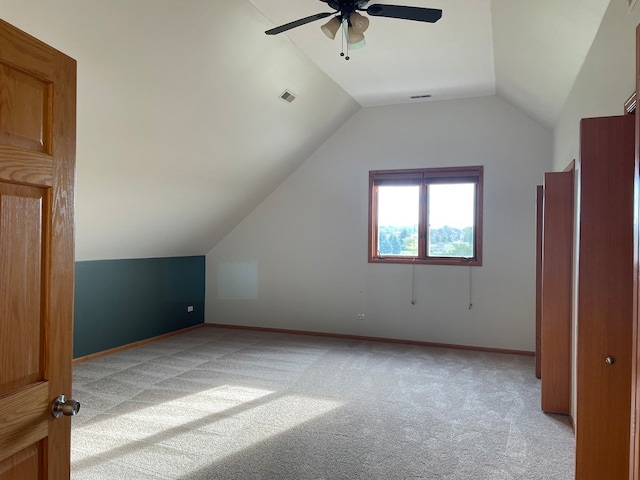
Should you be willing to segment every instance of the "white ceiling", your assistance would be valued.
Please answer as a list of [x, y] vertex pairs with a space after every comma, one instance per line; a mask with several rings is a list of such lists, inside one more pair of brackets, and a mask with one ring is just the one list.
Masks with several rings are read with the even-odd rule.
[[[365, 33], [367, 47], [351, 52], [348, 62], [338, 55], [342, 49], [340, 34], [332, 42], [319, 29], [325, 19], [293, 29], [285, 33], [308, 57], [363, 106], [416, 102], [411, 95], [431, 94], [437, 100], [494, 94], [498, 92], [549, 128], [553, 127], [600, 24], [610, 0], [458, 0], [454, 2], [443, 0], [384, 0], [389, 3], [444, 10], [442, 18], [434, 24], [370, 16], [370, 27]], [[326, 4], [317, 0], [250, 0], [274, 26], [317, 13], [333, 11]]]
[[[305, 54], [363, 106], [369, 106], [410, 102], [410, 95], [430, 94], [439, 99], [489, 95], [495, 93], [495, 81], [490, 0], [459, 0], [453, 3], [442, 0], [408, 0], [408, 5], [442, 9], [443, 17], [435, 24], [370, 16], [370, 25], [365, 34], [367, 46], [351, 52], [349, 62], [339, 55], [342, 49], [340, 31], [332, 42], [319, 30], [328, 18], [293, 29], [285, 33]], [[320, 12], [332, 12], [326, 3], [315, 0], [250, 0], [275, 26]], [[402, 0], [385, 3], [407, 4]]]
[[[340, 57], [340, 40], [329, 41], [319, 30], [322, 20], [276, 36], [266, 36], [264, 30], [330, 8], [315, 0], [0, 0], [0, 17], [78, 60], [78, 97], [76, 251], [77, 260], [204, 254], [210, 250], [355, 112], [363, 106], [408, 102], [409, 95], [431, 94], [435, 100], [497, 93], [544, 125], [553, 128], [610, 0], [394, 0], [387, 3], [443, 8], [443, 17], [436, 25], [375, 17], [366, 33], [367, 47], [353, 52], [348, 62]], [[299, 96], [291, 105], [277, 98], [287, 88]]]

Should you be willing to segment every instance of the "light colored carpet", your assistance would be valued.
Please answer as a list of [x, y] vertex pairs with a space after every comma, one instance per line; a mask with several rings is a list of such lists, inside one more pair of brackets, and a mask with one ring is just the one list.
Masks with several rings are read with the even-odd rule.
[[362, 341], [212, 328], [203, 328], [74, 366], [74, 397], [83, 404], [80, 413], [72, 422], [72, 479], [97, 479], [248, 479], [252, 480], [283, 479], [369, 479], [513, 479], [568, 480], [574, 477], [574, 435], [566, 417], [546, 415], [540, 411], [540, 386], [534, 375], [534, 359], [530, 357]]

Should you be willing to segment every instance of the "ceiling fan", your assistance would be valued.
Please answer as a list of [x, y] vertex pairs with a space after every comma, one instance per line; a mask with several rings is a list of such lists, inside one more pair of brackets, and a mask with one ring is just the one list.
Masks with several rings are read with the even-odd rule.
[[[369, 19], [357, 12], [364, 12], [368, 15], [433, 23], [437, 22], [442, 16], [442, 10], [410, 6], [379, 4], [373, 4], [365, 8], [369, 0], [319, 0], [333, 8], [335, 12], [324, 12], [299, 19], [266, 31], [266, 35], [275, 35], [306, 24], [334, 15], [332, 19], [320, 28], [332, 40], [342, 25], [347, 41], [347, 53], [349, 48], [354, 49], [364, 46], [364, 31], [368, 28]], [[342, 51], [341, 56], [346, 55]], [[348, 53], [346, 59], [349, 60]]]

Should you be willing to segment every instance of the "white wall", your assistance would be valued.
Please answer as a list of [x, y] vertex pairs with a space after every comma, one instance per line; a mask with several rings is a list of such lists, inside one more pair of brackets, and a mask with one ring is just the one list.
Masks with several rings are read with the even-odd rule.
[[[564, 107], [554, 131], [554, 170], [562, 170], [572, 159], [576, 159], [576, 219], [579, 218], [579, 174], [580, 170], [579, 155], [579, 125], [582, 118], [620, 115], [624, 113], [623, 104], [635, 89], [636, 47], [635, 30], [640, 20], [640, 6], [630, 11], [625, 0], [612, 0], [609, 5], [593, 43]], [[572, 381], [572, 415], [575, 425], [578, 421], [576, 408], [577, 392], [576, 374], [577, 330], [577, 285], [574, 281], [572, 345], [573, 350]], [[579, 224], [576, 220], [575, 235], [574, 279], [577, 278], [577, 260], [579, 252], [579, 243], [578, 238]]]
[[[295, 172], [207, 255], [206, 322], [361, 335], [534, 351], [535, 340], [535, 187], [552, 165], [552, 133], [496, 96], [361, 109]], [[367, 256], [368, 171], [378, 169], [472, 165], [484, 165], [484, 266], [472, 268], [473, 309], [469, 309], [469, 266], [392, 265], [368, 264]], [[413, 273], [417, 304], [411, 305]], [[365, 320], [357, 320], [357, 313], [365, 313]]]
[[564, 107], [554, 130], [554, 171], [563, 170], [570, 161], [579, 157], [579, 123], [581, 118], [620, 115], [624, 113], [623, 104], [634, 91], [635, 62], [635, 29], [640, 21], [640, 6], [636, 6], [630, 13], [626, 0], [613, 0], [609, 5], [593, 43]]

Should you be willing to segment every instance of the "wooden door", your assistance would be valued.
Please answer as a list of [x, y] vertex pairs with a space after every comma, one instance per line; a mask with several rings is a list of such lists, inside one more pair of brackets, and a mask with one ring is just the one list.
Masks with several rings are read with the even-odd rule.
[[535, 374], [537, 378], [541, 378], [541, 329], [542, 307], [542, 265], [543, 243], [543, 213], [544, 187], [539, 184], [536, 189], [536, 336], [535, 359]]
[[626, 116], [586, 119], [581, 122], [580, 205], [577, 325], [577, 406], [576, 431], [576, 478], [583, 480], [625, 480], [629, 478], [630, 447], [633, 298], [634, 272], [634, 180], [635, 176], [634, 135], [635, 124], [633, 116]]
[[541, 408], [546, 412], [562, 414], [569, 414], [571, 401], [571, 323], [574, 210], [574, 170], [569, 171], [546, 173], [544, 184], [543, 223], [542, 286], [541, 315]]
[[54, 399], [61, 394], [71, 395], [72, 326], [73, 306], [76, 62], [0, 20], [0, 480], [68, 479], [70, 459], [70, 417], [54, 419], [51, 409]]

